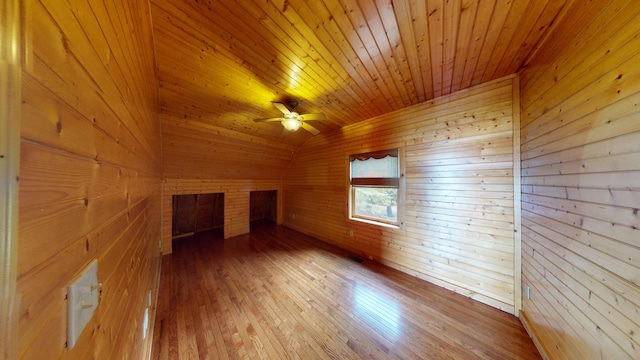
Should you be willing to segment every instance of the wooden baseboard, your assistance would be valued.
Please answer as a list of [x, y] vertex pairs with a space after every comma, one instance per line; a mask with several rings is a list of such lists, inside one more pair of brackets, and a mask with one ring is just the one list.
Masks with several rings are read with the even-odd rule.
[[536, 332], [531, 324], [530, 319], [524, 310], [519, 310], [519, 318], [525, 329], [529, 335], [539, 352], [541, 356], [544, 360], [551, 360], [545, 347], [540, 340]]

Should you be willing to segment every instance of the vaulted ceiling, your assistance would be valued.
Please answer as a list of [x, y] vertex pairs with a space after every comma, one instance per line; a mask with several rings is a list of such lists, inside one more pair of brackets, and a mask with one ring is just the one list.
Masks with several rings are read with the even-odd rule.
[[552, 30], [581, 0], [226, 0], [151, 0], [163, 122], [178, 119], [226, 132], [294, 146], [300, 145], [313, 135], [302, 130], [284, 135], [280, 123], [255, 123], [253, 119], [281, 115], [271, 102], [294, 98], [299, 101], [298, 113], [323, 112], [327, 117], [327, 121], [315, 121], [311, 124], [323, 133], [519, 71]]

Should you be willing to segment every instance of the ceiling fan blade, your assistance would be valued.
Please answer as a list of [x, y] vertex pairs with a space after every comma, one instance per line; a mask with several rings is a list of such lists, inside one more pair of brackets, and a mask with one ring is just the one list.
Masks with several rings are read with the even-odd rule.
[[299, 115], [300, 119], [304, 121], [313, 120], [326, 120], [326, 116], [322, 113], [315, 113], [313, 114], [303, 114]]
[[308, 131], [314, 135], [317, 135], [321, 132], [314, 127], [308, 124], [303, 122], [301, 127], [306, 130]]
[[288, 108], [283, 104], [278, 102], [272, 102], [273, 105], [284, 114], [286, 115], [290, 114], [290, 112]]
[[280, 117], [276, 118], [264, 118], [254, 119], [254, 122], [278, 122], [282, 121], [282, 118]]

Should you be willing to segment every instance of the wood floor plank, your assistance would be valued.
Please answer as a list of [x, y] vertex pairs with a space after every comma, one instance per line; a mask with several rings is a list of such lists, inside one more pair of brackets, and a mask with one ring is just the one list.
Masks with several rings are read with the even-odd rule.
[[357, 262], [349, 259], [346, 251], [327, 244], [293, 230], [264, 221], [251, 223], [251, 233], [225, 240], [220, 230], [213, 230], [174, 242], [173, 253], [164, 256], [153, 348], [153, 359], [482, 359], [540, 359], [539, 354], [518, 319], [509, 314], [397, 271], [369, 261]]

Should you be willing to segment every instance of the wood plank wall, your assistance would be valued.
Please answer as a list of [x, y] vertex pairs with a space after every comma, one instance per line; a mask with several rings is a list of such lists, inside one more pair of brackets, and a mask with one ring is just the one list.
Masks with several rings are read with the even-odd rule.
[[530, 286], [532, 298], [523, 300], [523, 314], [549, 358], [569, 359], [640, 359], [640, 353], [640, 116], [640, 3], [632, 0], [576, 4], [582, 7], [577, 13], [600, 12], [595, 21], [581, 25], [579, 16], [574, 23], [562, 24], [522, 73], [522, 169], [523, 283]]
[[[295, 150], [294, 146], [275, 142], [227, 129], [205, 124], [201, 122], [170, 115], [162, 114], [162, 131], [163, 173], [165, 179], [281, 179], [286, 171]], [[274, 126], [281, 128], [277, 122]]]
[[259, 180], [215, 179], [164, 179], [162, 201], [163, 205], [162, 228], [162, 254], [168, 254], [172, 252], [172, 195], [212, 193], [224, 193], [224, 239], [250, 232], [250, 192], [255, 191], [277, 191], [277, 210], [276, 223], [282, 223], [282, 180]]
[[281, 223], [282, 213], [282, 178], [293, 156], [295, 146], [272, 142], [258, 137], [184, 118], [162, 114], [163, 188], [163, 224], [162, 228], [163, 254], [171, 253], [172, 214], [172, 195], [211, 193], [224, 193], [224, 237], [228, 238], [250, 232], [250, 191], [267, 191], [276, 190], [278, 195], [277, 224]]
[[[159, 109], [149, 6], [148, 2], [24, 0], [24, 42], [21, 132], [21, 170], [19, 197], [18, 294], [21, 298], [20, 307], [18, 356], [22, 359], [131, 359], [144, 357], [150, 346], [149, 330], [144, 341], [142, 324], [150, 290], [154, 300], [159, 277], [161, 213], [161, 150]], [[66, 288], [92, 259], [98, 259], [98, 278], [102, 286], [99, 306], [73, 349], [66, 349], [67, 310]], [[154, 317], [152, 304], [150, 319]]]
[[[284, 220], [285, 225], [391, 266], [511, 313], [515, 312], [514, 271], [515, 266], [513, 148], [513, 84], [518, 79], [511, 76], [366, 121], [326, 135], [320, 135], [307, 142], [295, 156], [284, 181]], [[393, 229], [347, 220], [348, 155], [401, 145], [404, 154], [406, 186], [406, 220], [404, 229]]]

